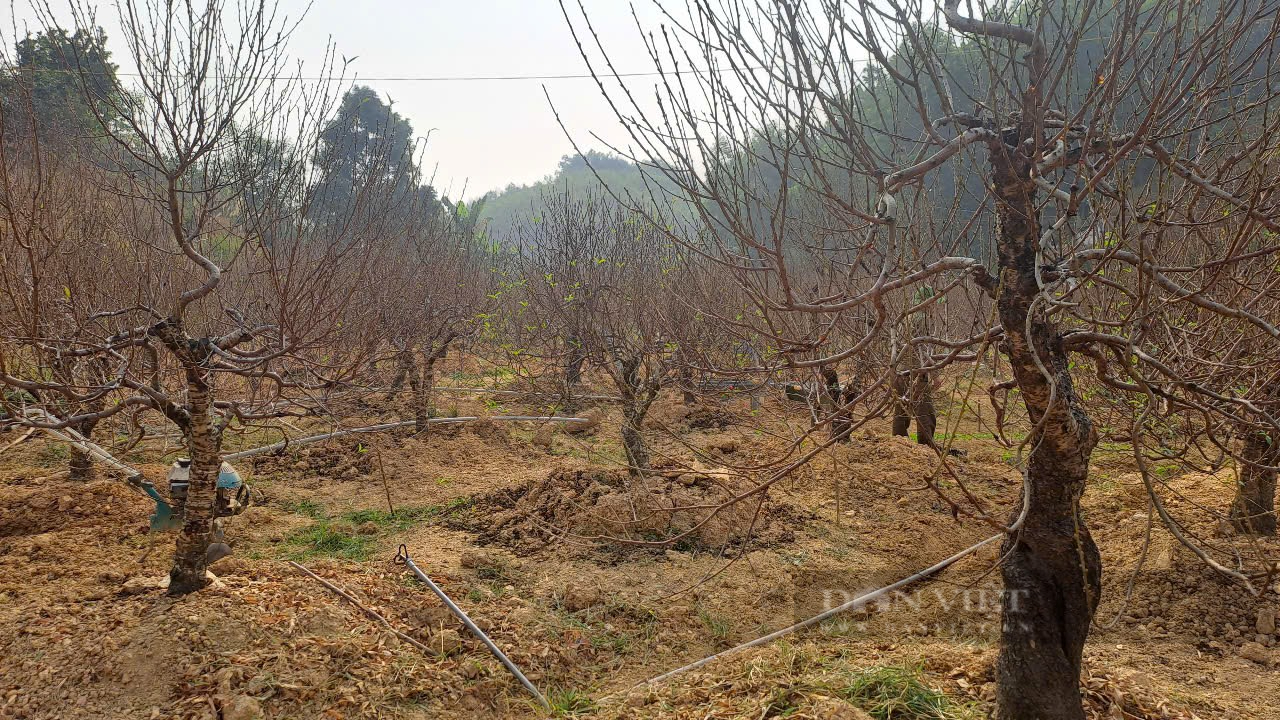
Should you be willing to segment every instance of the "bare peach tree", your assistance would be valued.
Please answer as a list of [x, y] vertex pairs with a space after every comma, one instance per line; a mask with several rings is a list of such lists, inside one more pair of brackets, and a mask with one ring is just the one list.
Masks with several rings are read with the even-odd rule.
[[415, 207], [409, 214], [412, 220], [403, 226], [403, 231], [385, 241], [392, 245], [386, 256], [386, 265], [378, 270], [378, 306], [380, 331], [388, 337], [395, 374], [389, 390], [394, 394], [407, 382], [411, 391], [411, 404], [418, 431], [427, 430], [437, 365], [449, 351], [476, 334], [497, 299], [499, 278], [495, 268], [494, 251], [473, 234], [471, 225], [430, 197], [427, 204]]
[[[646, 473], [650, 466], [650, 452], [642, 430], [646, 416], [662, 390], [676, 381], [681, 363], [681, 348], [692, 325], [692, 312], [676, 291], [684, 275], [675, 247], [643, 216], [601, 197], [572, 198], [564, 194], [544, 198], [544, 208], [537, 220], [515, 228], [522, 290], [530, 309], [521, 339], [523, 348], [547, 358], [562, 352], [586, 359], [605, 373], [620, 396], [623, 419], [620, 433], [628, 467], [633, 474]], [[572, 344], [554, 343], [552, 339], [573, 335]]]
[[[1266, 282], [1239, 293], [1230, 278], [1275, 264], [1276, 201], [1268, 183], [1279, 137], [1272, 125], [1278, 98], [1271, 78], [1279, 17], [1275, 3], [1142, 2], [945, 2], [941, 8], [915, 0], [734, 3], [694, 0], [686, 13], [663, 7], [665, 25], [645, 35], [659, 78], [650, 99], [619, 77], [584, 12], [564, 11], [586, 60], [628, 132], [633, 157], [698, 200], [699, 222], [670, 233], [670, 238], [718, 259], [755, 298], [765, 317], [757, 324], [778, 348], [781, 366], [818, 367], [856, 356], [878, 343], [919, 353], [910, 377], [997, 354], [1031, 429], [1018, 448], [1024, 481], [1020, 505], [1008, 521], [996, 521], [975, 501], [962, 508], [1005, 529], [1001, 569], [1006, 593], [998, 674], [997, 718], [1081, 719], [1080, 657], [1099, 598], [1101, 562], [1080, 506], [1098, 433], [1077, 383], [1076, 357], [1108, 358], [1113, 390], [1124, 392], [1138, 437], [1162, 396], [1173, 397], [1178, 408], [1229, 416], [1252, 432], [1275, 426], [1250, 398], [1200, 384], [1161, 356], [1179, 349], [1187, 332], [1161, 332], [1147, 311], [1170, 305], [1195, 308], [1203, 324], [1238, 323], [1274, 341], [1274, 321], [1249, 307]], [[839, 346], [775, 318], [809, 314], [825, 318], [863, 312], [865, 329]], [[796, 270], [798, 257], [815, 251], [844, 272], [826, 274], [826, 284]], [[1177, 242], [1163, 229], [1176, 228], [1201, 242], [1197, 267], [1180, 264]], [[1090, 308], [1117, 300], [1117, 283], [1131, 293], [1128, 307], [1095, 314]], [[1272, 465], [1257, 453], [1252, 466], [1264, 472]]]
[[[100, 119], [106, 137], [91, 180], [110, 191], [121, 208], [95, 246], [73, 256], [98, 263], [105, 277], [118, 277], [131, 291], [26, 312], [56, 336], [21, 340], [71, 348], [97, 375], [70, 380], [46, 371], [37, 354], [27, 354], [26, 377], [3, 375], [4, 385], [23, 391], [48, 414], [35, 416], [10, 403], [8, 422], [48, 428], [73, 427], [139, 406], [159, 413], [179, 428], [191, 457], [190, 484], [171, 572], [170, 593], [181, 594], [205, 587], [209, 549], [217, 527], [215, 503], [223, 434], [231, 427], [318, 411], [317, 393], [349, 378], [369, 358], [365, 339], [344, 336], [343, 327], [372, 327], [357, 317], [373, 310], [353, 299], [370, 284], [366, 269], [378, 262], [378, 227], [314, 223], [309, 216], [320, 167], [314, 161], [317, 135], [335, 101], [334, 83], [303, 84], [284, 51], [294, 26], [269, 3], [212, 1], [195, 6], [158, 2], [122, 2], [118, 7], [124, 43], [134, 66], [142, 70], [136, 85], [111, 94]], [[48, 313], [60, 313], [88, 326], [89, 332], [74, 336]], [[71, 14], [78, 29], [93, 27], [92, 10], [75, 4]], [[36, 234], [42, 243], [66, 243], [45, 225]], [[92, 280], [66, 289], [72, 299], [94, 287]], [[31, 282], [40, 270], [27, 262], [21, 281]], [[48, 27], [57, 27], [47, 5], [42, 15]], [[56, 395], [66, 399], [61, 405], [44, 401]], [[372, 209], [360, 217], [386, 217]], [[40, 157], [21, 159], [27, 168]]]
[[[13, 106], [31, 100], [25, 85], [11, 85], [0, 114], [0, 219], [5, 250], [0, 256], [0, 284], [5, 304], [0, 316], [0, 375], [6, 388], [4, 412], [16, 417], [25, 403], [43, 403], [58, 417], [79, 416], [72, 429], [89, 438], [103, 416], [137, 408], [115, 407], [110, 390], [94, 390], [107, 385], [109, 366], [94, 348], [111, 333], [99, 309], [126, 304], [133, 289], [112, 270], [112, 257], [102, 251], [112, 243], [121, 213], [130, 211], [129, 205], [104, 191], [89, 160], [73, 152], [49, 152], [45, 134], [25, 125], [36, 113], [14, 113]], [[89, 454], [73, 446], [70, 458], [70, 477], [86, 481], [94, 476]]]

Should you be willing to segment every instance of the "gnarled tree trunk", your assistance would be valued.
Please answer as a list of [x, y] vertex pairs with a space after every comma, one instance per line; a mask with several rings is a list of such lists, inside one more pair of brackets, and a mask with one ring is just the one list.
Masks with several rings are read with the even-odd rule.
[[629, 472], [634, 475], [642, 474], [649, 469], [650, 461], [650, 455], [641, 430], [644, 418], [645, 412], [633, 404], [629, 404], [623, 407], [623, 421], [621, 429], [621, 438], [629, 468]]
[[425, 370], [420, 371], [416, 359], [411, 360], [412, 366], [409, 372], [409, 380], [412, 398], [412, 409], [414, 417], [416, 431], [420, 433], [428, 431], [430, 426], [429, 421], [430, 414], [429, 409], [429, 382]]
[[895, 370], [891, 384], [893, 416], [891, 430], [892, 436], [908, 437], [912, 418], [909, 408], [910, 379]]
[[388, 399], [393, 398], [397, 392], [403, 388], [405, 382], [410, 376], [414, 369], [413, 353], [411, 349], [405, 349], [397, 352], [395, 356], [396, 366], [396, 372], [388, 389]]
[[188, 434], [191, 459], [189, 482], [185, 504], [183, 525], [177, 539], [174, 562], [170, 572], [169, 595], [180, 595], [199, 590], [207, 585], [208, 549], [214, 538], [216, 483], [221, 468], [220, 445], [221, 436], [212, 413], [212, 392], [201, 368], [187, 368], [189, 420]]
[[[1100, 556], [1078, 509], [1097, 436], [1076, 395], [1059, 335], [1036, 299], [1041, 293], [1035, 276], [1041, 230], [1031, 175], [1031, 160], [1018, 149], [1019, 144], [994, 140], [990, 152], [999, 224], [998, 244], [1000, 279], [998, 309], [1010, 364], [1035, 430], [1027, 443], [1030, 453], [1025, 475], [1028, 511], [1021, 527], [1004, 542], [1002, 572], [1006, 596], [1002, 612], [1002, 637], [997, 666], [997, 720], [1084, 720], [1080, 689], [1081, 655], [1100, 592]], [[1030, 137], [1035, 130], [1027, 119], [1018, 129], [1018, 138]]]
[[1268, 434], [1249, 429], [1244, 436], [1244, 443], [1241, 454], [1244, 461], [1240, 463], [1236, 494], [1231, 507], [1230, 515], [1232, 524], [1237, 531], [1249, 534], [1275, 536], [1277, 528], [1277, 519], [1275, 509], [1275, 497], [1277, 485], [1277, 466], [1280, 462], [1280, 444], [1275, 443]]
[[620, 432], [630, 476], [641, 476], [650, 470], [650, 454], [642, 432], [644, 420], [662, 385], [660, 380], [642, 376], [642, 357], [625, 352], [615, 352], [614, 359], [616, 366], [614, 376], [615, 384], [621, 396], [623, 420]]
[[851, 409], [847, 406], [849, 401], [853, 396], [849, 389], [843, 388], [840, 382], [838, 374], [834, 368], [828, 366], [824, 366], [820, 369], [825, 395], [824, 407], [831, 418], [830, 423], [830, 436], [840, 442], [848, 442], [852, 424]]
[[914, 402], [913, 413], [916, 424], [917, 436], [916, 440], [918, 444], [936, 447], [935, 438], [937, 421], [935, 408], [932, 396], [932, 379], [927, 373], [921, 372], [915, 379], [912, 394]]
[[568, 355], [565, 362], [564, 375], [566, 387], [570, 389], [576, 388], [581, 382], [583, 370], [586, 360], [586, 354], [580, 339], [572, 336], [565, 340], [568, 347]]
[[920, 373], [912, 380], [896, 374], [892, 385], [894, 414], [892, 422], [892, 435], [907, 437], [913, 420], [916, 425], [917, 434], [916, 439], [918, 444], [936, 447], [936, 411], [932, 397], [932, 381], [927, 373]]
[[84, 482], [89, 482], [95, 479], [96, 475], [92, 461], [92, 456], [88, 453], [72, 445], [70, 449], [69, 474], [69, 479], [73, 481]]
[[[74, 481], [87, 482], [94, 480], [96, 476], [92, 454], [73, 445], [70, 449], [69, 478]], [[73, 428], [85, 438], [92, 441], [92, 434], [97, 422], [93, 421], [83, 421]]]

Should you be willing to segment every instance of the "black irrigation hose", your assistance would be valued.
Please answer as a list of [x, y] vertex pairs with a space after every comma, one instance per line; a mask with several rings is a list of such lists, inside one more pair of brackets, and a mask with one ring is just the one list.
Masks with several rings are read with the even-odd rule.
[[479, 629], [464, 611], [458, 606], [423, 572], [417, 566], [409, 556], [406, 544], [400, 544], [395, 560], [397, 563], [405, 565], [422, 581], [426, 584], [439, 599], [458, 617], [471, 633], [485, 644], [490, 651], [520, 682], [538, 701], [544, 709], [550, 710], [551, 706], [543, 695], [483, 631]]

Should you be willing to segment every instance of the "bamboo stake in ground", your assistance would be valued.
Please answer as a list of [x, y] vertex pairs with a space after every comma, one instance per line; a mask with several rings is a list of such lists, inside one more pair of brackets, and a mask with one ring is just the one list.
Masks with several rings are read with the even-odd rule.
[[381, 479], [389, 509], [389, 515], [394, 517], [395, 511], [389, 486], [385, 472], [380, 449], [375, 444], [374, 449], [376, 454], [376, 458]]
[[17, 439], [5, 446], [0, 452], [1, 453], [6, 451], [27, 440], [36, 432], [37, 428], [31, 428]]

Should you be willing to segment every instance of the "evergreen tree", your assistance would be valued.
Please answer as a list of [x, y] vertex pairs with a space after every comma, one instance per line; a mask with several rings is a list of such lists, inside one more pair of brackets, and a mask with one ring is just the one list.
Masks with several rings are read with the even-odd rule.
[[315, 193], [316, 217], [333, 222], [349, 218], [369, 203], [361, 201], [368, 194], [375, 193], [380, 196], [376, 204], [385, 208], [392, 199], [391, 207], [418, 208], [422, 212], [433, 212], [439, 208], [434, 189], [421, 183], [421, 173], [415, 158], [416, 145], [411, 124], [369, 87], [355, 86], [346, 93], [336, 117], [322, 131], [316, 163], [321, 168], [321, 177]]
[[43, 142], [55, 146], [102, 135], [102, 122], [112, 122], [115, 116], [112, 99], [120, 93], [116, 65], [111, 62], [105, 35], [101, 28], [71, 32], [60, 29], [53, 29], [27, 36], [16, 44], [15, 62], [0, 80], [0, 105], [4, 110], [6, 136], [36, 132]]

